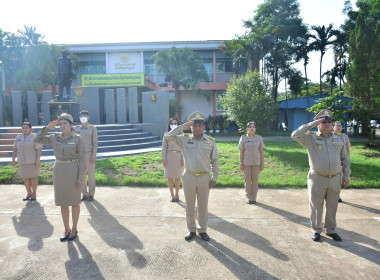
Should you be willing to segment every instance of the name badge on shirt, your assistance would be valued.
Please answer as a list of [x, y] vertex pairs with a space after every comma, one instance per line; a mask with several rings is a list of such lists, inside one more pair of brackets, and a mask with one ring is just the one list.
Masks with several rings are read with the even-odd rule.
[[212, 143], [210, 142], [205, 142], [205, 146], [211, 146]]

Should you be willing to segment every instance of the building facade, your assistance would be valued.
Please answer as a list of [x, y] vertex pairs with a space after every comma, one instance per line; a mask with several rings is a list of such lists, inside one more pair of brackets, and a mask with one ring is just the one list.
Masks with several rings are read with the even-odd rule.
[[[104, 94], [107, 89], [111, 89], [126, 88], [126, 93], [130, 87], [137, 89], [138, 106], [141, 106], [142, 92], [162, 90], [168, 90], [170, 94], [170, 99], [174, 99], [174, 90], [171, 85], [164, 85], [164, 75], [155, 68], [152, 56], [161, 50], [168, 50], [173, 47], [180, 49], [186, 47], [191, 49], [202, 57], [204, 65], [209, 77], [209, 82], [199, 82], [198, 87], [205, 94], [199, 94], [198, 90], [193, 91], [180, 89], [179, 99], [182, 105], [182, 123], [192, 111], [201, 111], [207, 116], [214, 116], [223, 112], [219, 102], [219, 96], [226, 91], [228, 83], [236, 72], [245, 72], [246, 69], [234, 69], [231, 58], [220, 50], [224, 41], [191, 41], [189, 42], [164, 42], [130, 43], [85, 44], [63, 45], [79, 58], [79, 67], [76, 72], [73, 86], [79, 94], [91, 88], [91, 92], [99, 92], [99, 107], [103, 104]], [[100, 113], [99, 123], [105, 123], [105, 113], [103, 108], [91, 108], [94, 110], [98, 109]], [[138, 122], [143, 122], [141, 108], [138, 107]], [[118, 85], [118, 80], [129, 79], [126, 83]], [[129, 84], [129, 80], [138, 82]]]

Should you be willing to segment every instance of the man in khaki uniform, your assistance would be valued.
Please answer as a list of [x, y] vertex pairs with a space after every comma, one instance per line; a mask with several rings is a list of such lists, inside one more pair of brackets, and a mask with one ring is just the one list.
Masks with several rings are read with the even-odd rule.
[[[164, 137], [168, 140], [176, 144], [180, 147], [185, 163], [185, 172], [182, 178], [186, 204], [186, 214], [187, 226], [189, 231], [185, 237], [185, 240], [190, 241], [196, 234], [196, 230], [198, 229], [199, 236], [206, 241], [210, 239], [206, 232], [207, 228], [208, 214], [208, 203], [209, 191], [216, 183], [219, 172], [219, 160], [217, 148], [213, 138], [204, 134], [205, 124], [205, 116], [199, 112], [194, 112], [188, 117], [188, 122], [168, 132]], [[198, 217], [198, 227], [197, 229], [195, 219], [196, 215], [195, 202], [197, 199]], [[180, 134], [185, 130], [191, 129], [192, 134]], [[210, 163], [212, 167], [212, 179], [210, 176]]]
[[[291, 138], [307, 148], [309, 160], [310, 170], [308, 176], [308, 188], [311, 213], [312, 240], [319, 241], [322, 230], [322, 217], [324, 201], [326, 201], [326, 211], [324, 227], [327, 235], [331, 237], [336, 241], [341, 241], [340, 236], [335, 232], [336, 224], [336, 215], [341, 187], [342, 183], [345, 188], [349, 186], [350, 166], [349, 155], [342, 136], [335, 134], [331, 131], [332, 127], [331, 123], [332, 115], [331, 111], [326, 109], [318, 113], [312, 122], [303, 125], [293, 132]], [[318, 127], [318, 132], [310, 132], [313, 127]]]
[[87, 182], [86, 177], [88, 173], [88, 186], [86, 182], [82, 185], [82, 201], [87, 200], [91, 201], [94, 199], [95, 189], [95, 164], [98, 142], [98, 137], [97, 130], [95, 126], [89, 124], [90, 116], [88, 111], [84, 110], [79, 113], [80, 120], [83, 125], [75, 127], [75, 132], [79, 134], [83, 139], [85, 144], [86, 158], [86, 171], [84, 177], [84, 181]]

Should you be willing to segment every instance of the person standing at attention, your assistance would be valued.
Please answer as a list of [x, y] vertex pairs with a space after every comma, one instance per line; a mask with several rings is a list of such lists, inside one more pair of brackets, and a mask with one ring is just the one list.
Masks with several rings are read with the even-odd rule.
[[[318, 113], [315, 117], [313, 121], [300, 127], [292, 133], [291, 138], [307, 148], [310, 168], [307, 181], [311, 213], [310, 217], [312, 230], [312, 241], [320, 241], [320, 235], [323, 229], [322, 220], [324, 201], [326, 201], [326, 210], [324, 227], [326, 234], [336, 241], [342, 241], [341, 237], [336, 232], [336, 214], [338, 205], [338, 201], [342, 182], [345, 189], [349, 184], [349, 177], [351, 172], [349, 155], [342, 136], [332, 133], [331, 123], [332, 115], [331, 111], [325, 109]], [[318, 127], [318, 132], [310, 132], [313, 127]]]
[[22, 134], [18, 135], [15, 140], [13, 149], [12, 158], [12, 166], [16, 166], [16, 155], [19, 165], [19, 169], [20, 175], [24, 180], [24, 184], [26, 188], [27, 192], [27, 196], [22, 201], [32, 200], [32, 201], [36, 200], [36, 194], [38, 183], [38, 177], [41, 165], [40, 160], [41, 155], [43, 146], [38, 144], [33, 141], [36, 136], [32, 131], [32, 126], [30, 122], [24, 122], [22, 125]]
[[[217, 147], [213, 138], [204, 134], [205, 124], [205, 116], [199, 112], [194, 112], [188, 118], [188, 122], [178, 127], [167, 133], [164, 137], [169, 141], [174, 143], [180, 147], [185, 162], [185, 172], [182, 178], [186, 204], [186, 216], [187, 226], [189, 231], [185, 237], [185, 240], [190, 241], [196, 234], [196, 230], [198, 230], [199, 235], [203, 240], [208, 241], [209, 237], [207, 233], [208, 211], [208, 201], [210, 189], [215, 186], [219, 173], [219, 160]], [[195, 202], [197, 199], [198, 217], [198, 229], [196, 226], [196, 213]], [[187, 129], [191, 129], [192, 134], [184, 134], [180, 135], [182, 131]], [[212, 167], [212, 178], [210, 175], [210, 163]]]
[[[339, 135], [341, 135], [343, 138], [344, 143], [347, 149], [349, 154], [350, 154], [350, 148], [351, 144], [348, 135], [344, 133], [342, 133], [342, 123], [339, 121], [335, 121], [333, 124], [333, 126], [334, 134]], [[338, 202], [343, 202], [340, 196]]]
[[[162, 160], [164, 168], [164, 175], [167, 179], [170, 192], [170, 202], [179, 202], [179, 190], [181, 181], [182, 173], [182, 168], [184, 164], [183, 159], [180, 148], [175, 144], [166, 140], [164, 135], [162, 143]], [[179, 123], [177, 119], [171, 118], [169, 121], [167, 130], [165, 134], [166, 134], [177, 127]], [[175, 193], [174, 195], [173, 188], [173, 180], [175, 185]]]
[[[96, 184], [95, 175], [95, 166], [96, 156], [98, 144], [98, 136], [97, 129], [93, 124], [89, 124], [90, 116], [89, 112], [83, 109], [79, 114], [79, 119], [82, 124], [74, 128], [75, 132], [79, 134], [83, 140], [85, 144], [86, 160], [86, 170], [84, 174], [84, 183], [82, 187], [82, 201], [88, 200], [89, 201], [93, 201], [94, 197]], [[88, 176], [88, 185], [87, 182], [87, 174]]]
[[[81, 190], [85, 169], [85, 148], [84, 143], [80, 135], [74, 133], [72, 128], [73, 124], [73, 119], [71, 115], [64, 113], [59, 116], [58, 120], [52, 121], [48, 126], [43, 128], [37, 135], [34, 142], [52, 146], [56, 159], [53, 171], [53, 177], [55, 204], [61, 207], [61, 214], [65, 229], [64, 235], [59, 241], [74, 240], [78, 235], [77, 226], [80, 214]], [[61, 133], [47, 135], [48, 132], [54, 130], [58, 123], [61, 130]], [[69, 206], [72, 206], [72, 215], [73, 225], [71, 229], [69, 224], [70, 214]]]
[[264, 150], [265, 148], [263, 140], [261, 136], [256, 134], [256, 123], [252, 121], [248, 123], [246, 128], [247, 134], [240, 137], [238, 148], [240, 149], [240, 169], [244, 174], [245, 186], [246, 200], [247, 204], [255, 204], [257, 196], [258, 188], [258, 180], [260, 172], [264, 169]]

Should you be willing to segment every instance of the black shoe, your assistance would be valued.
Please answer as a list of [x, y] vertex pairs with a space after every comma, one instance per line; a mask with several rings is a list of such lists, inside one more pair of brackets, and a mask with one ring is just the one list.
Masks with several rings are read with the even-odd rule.
[[84, 201], [88, 199], [86, 196], [82, 196], [81, 201]]
[[185, 240], [188, 241], [190, 241], [195, 235], [196, 237], [196, 233], [194, 232], [188, 232], [186, 236], [185, 235]]
[[29, 201], [27, 200], [31, 199], [32, 195], [29, 195], [31, 196], [27, 196], [26, 198], [23, 198], [23, 201]]
[[331, 237], [331, 239], [332, 237], [334, 241], [342, 241], [341, 237], [337, 234], [335, 233], [331, 234], [326, 234], [326, 235]]
[[256, 204], [256, 201], [255, 200], [251, 200], [251, 204]]
[[202, 240], [206, 241], [210, 241], [208, 240], [210, 239], [207, 233], [205, 232], [201, 232], [203, 233], [199, 233], [199, 235], [202, 239]]
[[176, 202], [176, 201], [174, 196], [170, 196], [170, 202]]
[[62, 242], [67, 240], [70, 236], [71, 231], [69, 231], [69, 233], [63, 237], [60, 238], [61, 243]]
[[312, 238], [313, 241], [319, 241], [320, 239], [320, 234], [318, 233], [313, 233], [311, 238]]
[[95, 198], [91, 195], [86, 199], [89, 201], [93, 201], [94, 199]]
[[343, 202], [341, 198], [339, 197], [338, 203], [339, 202]]
[[77, 231], [75, 236], [70, 236], [66, 239], [69, 241], [72, 241], [77, 238], [78, 234], [78, 231]]

